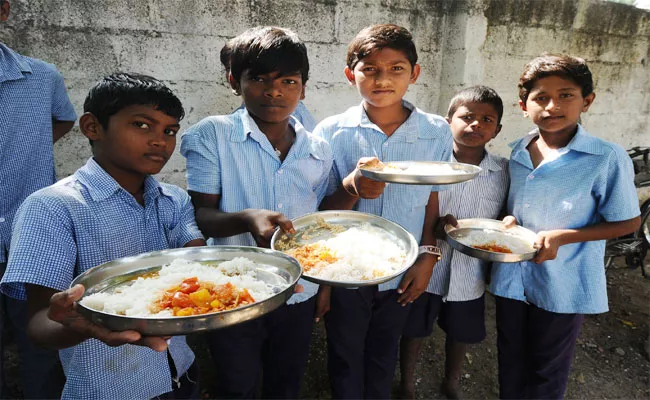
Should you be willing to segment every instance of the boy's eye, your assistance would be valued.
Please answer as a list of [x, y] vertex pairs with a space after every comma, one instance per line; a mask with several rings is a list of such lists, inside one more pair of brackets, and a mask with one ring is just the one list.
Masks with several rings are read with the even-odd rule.
[[139, 121], [137, 121], [133, 123], [133, 125], [139, 128], [144, 129], [148, 129], [149, 127], [148, 123], [143, 122]]
[[559, 96], [562, 98], [569, 98], [573, 97], [573, 94], [569, 93], [564, 93]]
[[262, 77], [258, 76], [253, 76], [249, 79], [252, 81], [257, 82], [262, 82], [265, 80]]
[[493, 119], [489, 117], [485, 117], [484, 120], [484, 122], [491, 123], [493, 122]]
[[546, 96], [538, 96], [533, 99], [536, 101], [545, 101], [549, 98]]
[[472, 119], [471, 115], [466, 115], [459, 117], [463, 120], [468, 121]]
[[373, 67], [367, 66], [369, 67], [364, 67], [363, 66], [362, 71], [367, 72], [371, 72], [375, 71], [375, 68]]
[[397, 71], [401, 71], [404, 70], [404, 67], [400, 66], [395, 66], [394, 65], [393, 70]]
[[165, 129], [164, 134], [167, 136], [175, 136], [178, 132], [178, 130], [172, 129]]
[[294, 79], [285, 79], [284, 78], [283, 83], [290, 84], [295, 84], [298, 82]]

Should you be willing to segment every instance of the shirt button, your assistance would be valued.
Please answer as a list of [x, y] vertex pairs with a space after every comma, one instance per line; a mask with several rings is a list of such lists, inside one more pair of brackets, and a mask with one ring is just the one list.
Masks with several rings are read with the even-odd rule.
[[280, 168], [278, 171], [278, 174], [282, 174], [283, 172], [282, 168], [281, 170]]
[[280, 209], [284, 206], [282, 205], [284, 204], [280, 203], [277, 205], [278, 209]]
[[1, 217], [0, 218], [0, 223], [1, 223], [5, 222], [5, 218]]
[[383, 145], [384, 147], [388, 147], [389, 144], [388, 143], [384, 143]]
[[529, 180], [533, 180], [534, 179], [534, 175], [529, 175], [528, 178]]

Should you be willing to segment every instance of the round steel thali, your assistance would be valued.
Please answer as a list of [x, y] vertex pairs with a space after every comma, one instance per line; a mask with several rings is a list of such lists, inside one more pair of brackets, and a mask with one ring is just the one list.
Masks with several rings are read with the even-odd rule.
[[[305, 215], [292, 220], [296, 233], [292, 237], [298, 245], [303, 245], [332, 237], [332, 232], [326, 229], [317, 229], [318, 222], [323, 221], [329, 224], [338, 225], [347, 228], [357, 227], [365, 223], [380, 229], [392, 241], [404, 250], [405, 257], [400, 269], [389, 275], [370, 280], [359, 280], [349, 281], [331, 280], [310, 276], [307, 272], [303, 273], [302, 278], [315, 283], [333, 286], [352, 288], [374, 285], [386, 282], [404, 273], [415, 261], [418, 255], [418, 244], [412, 234], [396, 223], [375, 215], [354, 211], [323, 211]], [[271, 248], [277, 250], [278, 242], [289, 237], [277, 229], [271, 239]], [[305, 232], [309, 232], [308, 239], [301, 238]]]
[[[487, 261], [498, 262], [517, 262], [529, 260], [535, 257], [537, 251], [534, 246], [537, 233], [518, 225], [508, 228], [505, 227], [502, 221], [487, 219], [475, 218], [473, 219], [463, 219], [458, 221], [458, 227], [446, 226], [447, 240], [451, 247], [469, 256]], [[499, 245], [508, 247], [513, 253], [504, 253], [485, 250], [472, 247], [483, 243], [469, 243], [471, 237], [483, 237], [488, 241], [492, 241]]]
[[[360, 168], [361, 175], [373, 180], [392, 183], [419, 185], [439, 185], [454, 184], [470, 180], [476, 177], [483, 170], [479, 167], [474, 165], [455, 162], [423, 161], [399, 161], [385, 163], [383, 169], [374, 167], [365, 166]], [[441, 172], [436, 174], [436, 169], [440, 170], [442, 168], [449, 169], [453, 169], [456, 173]], [[426, 169], [431, 169], [432, 173], [421, 173], [428, 170]], [[409, 168], [413, 169], [415, 173], [409, 173]], [[390, 169], [385, 169], [387, 165]]]
[[199, 315], [180, 317], [131, 317], [98, 311], [77, 303], [78, 311], [93, 322], [114, 331], [135, 330], [145, 335], [156, 336], [167, 336], [180, 335], [225, 327], [247, 321], [261, 316], [275, 309], [286, 302], [294, 292], [294, 287], [301, 275], [302, 269], [296, 260], [278, 251], [246, 246], [204, 246], [158, 251], [117, 259], [90, 269], [75, 278], [70, 285], [82, 284], [85, 288], [84, 296], [105, 291], [109, 291], [120, 285], [127, 284], [138, 276], [157, 271], [163, 266], [177, 259], [200, 262], [212, 262], [227, 261], [237, 257], [244, 257], [258, 264], [256, 271], [257, 278], [272, 286], [276, 293], [270, 298], [234, 309], [218, 312]]

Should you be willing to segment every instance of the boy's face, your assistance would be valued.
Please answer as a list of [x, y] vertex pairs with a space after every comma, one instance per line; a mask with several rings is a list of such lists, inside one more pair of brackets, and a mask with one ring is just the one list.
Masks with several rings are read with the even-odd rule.
[[410, 84], [415, 83], [419, 75], [420, 69], [418, 64], [412, 67], [404, 52], [389, 48], [383, 48], [373, 52], [359, 61], [352, 71], [345, 67], [345, 74], [350, 83], [357, 86], [359, 92], [367, 104], [380, 108], [391, 106], [401, 102]]
[[501, 126], [498, 122], [498, 114], [495, 108], [491, 104], [474, 102], [468, 102], [458, 107], [449, 121], [454, 140], [458, 144], [467, 147], [483, 147], [500, 132]]
[[558, 76], [549, 76], [540, 79], [535, 82], [525, 103], [520, 100], [519, 104], [525, 115], [529, 115], [531, 119], [539, 128], [542, 133], [571, 133], [576, 127], [582, 112], [587, 112], [595, 97], [594, 92], [583, 98], [581, 87], [572, 81]]
[[231, 84], [235, 90], [241, 93], [245, 106], [250, 114], [260, 121], [271, 123], [277, 123], [287, 120], [295, 110], [300, 100], [304, 99], [305, 87], [302, 82], [302, 77], [299, 71], [281, 75], [278, 71], [257, 75], [250, 74], [250, 70], [243, 71], [239, 84], [235, 82], [231, 79]]
[[121, 174], [144, 176], [158, 173], [170, 158], [175, 148], [176, 142], [176, 135], [179, 129], [178, 120], [148, 105], [132, 105], [124, 108], [109, 118], [108, 126], [105, 130], [91, 113], [84, 114], [80, 120], [80, 128], [85, 135], [93, 141], [93, 154], [98, 163], [112, 175]]

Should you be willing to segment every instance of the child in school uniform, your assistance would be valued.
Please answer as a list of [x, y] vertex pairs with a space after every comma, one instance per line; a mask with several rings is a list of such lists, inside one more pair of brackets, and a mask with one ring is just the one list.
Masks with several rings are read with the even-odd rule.
[[515, 222], [537, 233], [538, 253], [534, 260], [512, 264], [494, 263], [489, 290], [496, 296], [500, 398], [548, 398], [561, 399], [565, 391], [576, 340], [585, 314], [603, 313], [608, 310], [604, 263], [605, 240], [633, 232], [640, 224], [638, 201], [633, 181], [633, 166], [623, 147], [590, 135], [579, 122], [581, 114], [589, 109], [595, 97], [591, 72], [583, 59], [566, 55], [543, 54], [526, 65], [519, 81], [519, 106], [538, 128], [511, 144], [512, 150], [509, 166], [511, 184], [508, 197], [506, 224]]
[[[229, 40], [226, 43], [222, 48], [220, 52], [220, 60], [224, 68], [226, 76], [226, 79], [229, 79], [230, 71], [230, 61], [231, 49], [233, 46], [237, 46], [236, 41], [241, 41], [254, 40], [261, 30], [266, 28], [262, 26], [251, 28], [236, 37]], [[291, 115], [299, 121], [308, 132], [312, 132], [316, 125], [315, 119], [301, 100], [295, 110]], [[237, 110], [244, 108], [243, 103]]]
[[474, 86], [462, 90], [451, 100], [446, 119], [450, 125], [454, 140], [453, 153], [449, 161], [477, 165], [482, 169], [479, 175], [470, 181], [450, 186], [448, 190], [439, 193], [439, 211], [441, 216], [436, 225], [436, 232], [442, 252], [441, 261], [437, 263], [426, 291], [412, 306], [400, 343], [401, 391], [404, 398], [415, 398], [414, 370], [425, 337], [431, 335], [435, 319], [446, 335], [445, 375], [440, 390], [449, 399], [459, 398], [459, 381], [467, 345], [481, 342], [486, 336], [484, 310], [485, 273], [488, 263], [453, 250], [445, 241], [444, 227], [448, 224], [456, 226], [456, 219], [475, 218], [499, 219], [507, 196], [509, 183], [507, 159], [489, 153], [485, 148], [486, 144], [500, 133], [503, 110], [502, 100], [493, 89], [483, 86]]
[[80, 119], [80, 129], [91, 142], [93, 157], [71, 176], [36, 192], [27, 198], [16, 214], [7, 270], [0, 285], [2, 292], [16, 298], [27, 299], [30, 311], [29, 333], [32, 340], [40, 346], [58, 349], [66, 377], [62, 398], [149, 398], [158, 397], [187, 398], [198, 393], [197, 374], [193, 354], [182, 336], [172, 337], [168, 344], [160, 337], [142, 337], [135, 331], [111, 332], [88, 321], [75, 311], [74, 304], [84, 293], [81, 285], [68, 289], [74, 277], [95, 266], [118, 258], [170, 248], [204, 245], [204, 240], [195, 222], [191, 200], [185, 191], [175, 186], [157, 182], [151, 175], [159, 172], [174, 151], [179, 122], [184, 113], [180, 100], [160, 81], [144, 75], [120, 73], [103, 78], [92, 87], [84, 103], [84, 114]]
[[356, 86], [363, 100], [360, 105], [349, 109], [342, 114], [327, 118], [316, 127], [315, 132], [330, 143], [335, 158], [328, 194], [321, 207], [325, 209], [339, 209], [352, 207], [356, 210], [381, 216], [399, 224], [409, 231], [424, 248], [414, 265], [403, 275], [384, 284], [353, 289], [337, 288], [323, 288], [320, 293], [318, 317], [330, 308], [325, 317], [328, 347], [328, 366], [333, 398], [389, 398], [396, 364], [398, 342], [411, 304], [426, 288], [439, 252], [433, 233], [434, 224], [438, 217], [438, 196], [436, 187], [392, 184], [388, 185], [362, 177], [357, 167], [374, 157], [385, 162], [407, 160], [433, 161], [449, 160], [452, 147], [452, 136], [448, 125], [442, 117], [424, 112], [403, 99], [409, 85], [416, 82], [420, 71], [416, 49], [410, 33], [403, 27], [387, 24], [365, 27], [349, 44], [345, 74], [351, 85]]
[[[291, 115], [304, 95], [309, 69], [306, 47], [296, 34], [287, 29], [266, 26], [245, 37], [233, 39], [230, 57], [230, 82], [235, 92], [242, 96], [245, 107], [228, 115], [208, 117], [188, 129], [182, 138], [181, 152], [187, 159], [188, 188], [196, 208], [197, 223], [211, 244], [224, 244], [268, 247], [270, 238], [277, 225], [285, 231], [294, 232], [290, 219], [316, 211], [326, 192], [332, 161], [331, 147], [323, 140], [311, 134]], [[263, 376], [261, 398], [297, 398], [306, 365], [314, 316], [317, 285], [300, 280], [305, 290], [291, 297], [287, 303], [265, 316], [233, 327], [217, 330], [208, 334], [208, 342], [217, 371], [217, 396], [225, 398], [253, 398], [257, 395], [259, 375]]]

